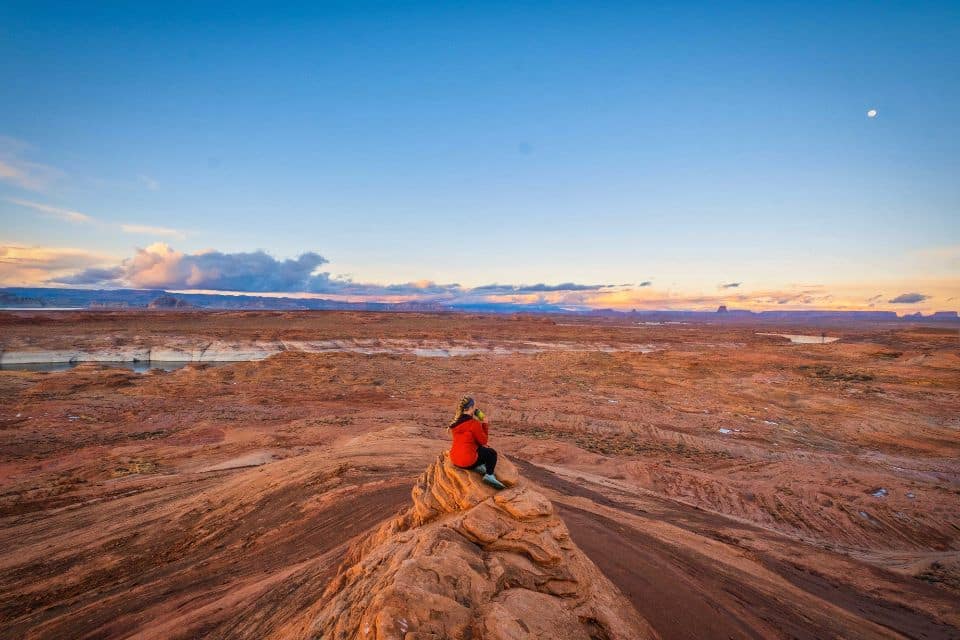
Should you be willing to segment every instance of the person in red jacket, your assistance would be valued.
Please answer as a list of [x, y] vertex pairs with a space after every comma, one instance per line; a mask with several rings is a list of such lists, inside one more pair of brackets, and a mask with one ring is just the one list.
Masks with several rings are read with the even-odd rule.
[[485, 415], [477, 408], [473, 398], [465, 397], [459, 402], [456, 416], [449, 426], [453, 441], [449, 455], [453, 464], [459, 467], [473, 470], [483, 474], [483, 481], [498, 489], [507, 488], [495, 477], [495, 469], [497, 461], [497, 452], [487, 446], [489, 431], [489, 423], [485, 421]]

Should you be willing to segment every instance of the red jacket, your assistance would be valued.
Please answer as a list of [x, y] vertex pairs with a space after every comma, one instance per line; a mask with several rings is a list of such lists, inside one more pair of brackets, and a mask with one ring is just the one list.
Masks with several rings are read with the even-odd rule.
[[478, 457], [477, 446], [487, 445], [489, 424], [485, 422], [481, 422], [475, 418], [469, 418], [451, 429], [453, 438], [453, 443], [450, 450], [450, 460], [459, 467], [472, 467], [477, 461]]

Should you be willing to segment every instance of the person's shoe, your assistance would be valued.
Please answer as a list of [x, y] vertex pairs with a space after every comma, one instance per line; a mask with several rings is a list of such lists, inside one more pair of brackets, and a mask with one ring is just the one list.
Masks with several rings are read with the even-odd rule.
[[482, 475], [486, 475], [487, 471], [486, 470], [485, 464], [481, 463], [474, 466], [473, 470], [481, 474]]
[[497, 479], [494, 474], [485, 474], [482, 479], [485, 483], [499, 490], [505, 489], [507, 487]]

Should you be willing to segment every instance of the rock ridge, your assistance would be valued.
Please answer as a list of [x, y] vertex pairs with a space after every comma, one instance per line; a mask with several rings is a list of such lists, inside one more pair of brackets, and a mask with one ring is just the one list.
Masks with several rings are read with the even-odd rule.
[[499, 493], [481, 482], [479, 474], [456, 468], [443, 453], [419, 478], [412, 491], [413, 505], [352, 546], [338, 573], [327, 588], [310, 637], [327, 640], [435, 640], [444, 639], [499, 640], [539, 639], [550, 640], [638, 640], [657, 636], [626, 599], [573, 542], [563, 521], [555, 514], [550, 500], [523, 480], [511, 462], [502, 457], [496, 474], [509, 487]]

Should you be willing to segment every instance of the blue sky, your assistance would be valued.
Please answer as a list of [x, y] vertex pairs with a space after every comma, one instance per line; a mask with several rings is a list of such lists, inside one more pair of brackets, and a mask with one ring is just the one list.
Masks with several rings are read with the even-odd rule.
[[[428, 295], [464, 295], [471, 287], [492, 284], [651, 285], [551, 292], [552, 299], [597, 305], [707, 307], [736, 293], [735, 306], [838, 306], [855, 308], [956, 309], [960, 298], [960, 6], [956, 2], [768, 3], [316, 3], [310, 6], [176, 3], [84, 3], [5, 2], [0, 8], [0, 218], [0, 283], [62, 283], [89, 268], [113, 270], [105, 285], [157, 284], [190, 289], [180, 274], [219, 262], [194, 255], [211, 250], [237, 270], [228, 286], [242, 289], [243, 278], [331, 294], [383, 296], [417, 291], [382, 287], [425, 281], [458, 285]], [[311, 251], [323, 256], [319, 280], [273, 278], [284, 263]], [[916, 304], [888, 303], [906, 292], [925, 296]], [[190, 282], [227, 286], [209, 274]], [[152, 276], [142, 276], [133, 264], [151, 264]], [[277, 260], [247, 259], [261, 249]]]

